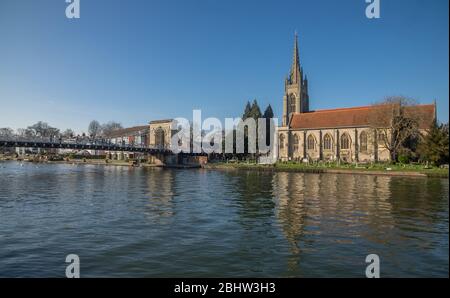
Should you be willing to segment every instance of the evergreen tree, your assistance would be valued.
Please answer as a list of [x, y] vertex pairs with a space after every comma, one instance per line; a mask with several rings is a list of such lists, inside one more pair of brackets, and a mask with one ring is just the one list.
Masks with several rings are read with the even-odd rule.
[[419, 153], [422, 160], [431, 162], [437, 165], [448, 164], [449, 160], [449, 127], [448, 123], [439, 125], [435, 124], [432, 127], [425, 136], [423, 140], [419, 146]]
[[252, 117], [256, 120], [262, 117], [262, 114], [256, 99], [255, 99], [251, 107], [250, 114], [249, 116]]
[[244, 113], [242, 119], [244, 120], [248, 118], [249, 116], [250, 118], [251, 106], [249, 101], [247, 101], [247, 103], [245, 107]]
[[268, 119], [273, 118], [274, 116], [274, 115], [271, 105], [269, 104], [265, 111], [263, 115], [263, 118]]
[[263, 119], [264, 117], [266, 121], [266, 135], [265, 133], [266, 139], [266, 144], [267, 146], [270, 145], [271, 138], [270, 137], [270, 122], [271, 122], [274, 115], [271, 105], [269, 104], [265, 110], [263, 115]]

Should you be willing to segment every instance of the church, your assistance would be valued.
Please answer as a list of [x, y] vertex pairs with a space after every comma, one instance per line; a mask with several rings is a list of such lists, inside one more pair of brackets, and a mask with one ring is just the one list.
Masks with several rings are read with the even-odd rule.
[[[305, 160], [314, 161], [321, 160], [326, 161], [363, 162], [389, 161], [391, 157], [386, 145], [379, 140], [390, 136], [380, 134], [379, 126], [374, 126], [372, 119], [373, 115], [379, 112], [379, 108], [375, 106], [365, 106], [311, 111], [309, 107], [310, 100], [308, 90], [308, 78], [304, 73], [299, 59], [298, 38], [296, 33], [294, 43], [293, 60], [289, 74], [285, 80], [285, 90], [283, 98], [283, 105], [282, 124], [277, 131], [278, 161], [296, 161]], [[436, 104], [409, 106], [406, 112], [412, 115], [420, 115], [418, 123], [420, 130], [424, 131], [430, 127], [436, 118]]]

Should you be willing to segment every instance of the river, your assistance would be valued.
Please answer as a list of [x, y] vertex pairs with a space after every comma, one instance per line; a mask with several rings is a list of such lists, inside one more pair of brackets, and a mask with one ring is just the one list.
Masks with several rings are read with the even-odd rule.
[[65, 277], [65, 259], [68, 254], [76, 254], [80, 257], [81, 277], [365, 277], [365, 257], [369, 254], [379, 255], [381, 277], [449, 277], [449, 179], [419, 178], [340, 174], [271, 173], [239, 170], [231, 171], [192, 169], [135, 168], [96, 165], [44, 164], [0, 162], [0, 277]]

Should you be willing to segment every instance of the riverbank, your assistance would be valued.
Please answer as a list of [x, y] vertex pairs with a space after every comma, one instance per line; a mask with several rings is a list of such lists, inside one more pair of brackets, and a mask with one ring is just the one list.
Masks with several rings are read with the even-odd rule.
[[[351, 164], [347, 165], [338, 165], [316, 164], [316, 165], [297, 163], [278, 163], [271, 165], [264, 165], [252, 163], [240, 162], [236, 163], [209, 163], [203, 166], [204, 169], [221, 170], [245, 170], [260, 171], [283, 172], [316, 173], [350, 174], [357, 175], [380, 175], [395, 176], [418, 177], [426, 177], [449, 178], [449, 169], [433, 167], [428, 168], [418, 165], [395, 165], [375, 164], [368, 166], [359, 166]], [[59, 164], [95, 165], [114, 166], [139, 167], [146, 167], [150, 168], [157, 167], [162, 167], [183, 169], [190, 168], [188, 169], [200, 168], [200, 165], [178, 165], [166, 166], [154, 164], [144, 163], [135, 164], [131, 161], [110, 160], [98, 159], [69, 159], [71, 160], [49, 161], [40, 161], [40, 163]], [[19, 161], [14, 159], [8, 159], [0, 158], [0, 161]], [[20, 161], [21, 162], [32, 162], [30, 161]]]
[[25, 160], [21, 160], [13, 158], [0, 158], [0, 162], [3, 161], [29, 162], [39, 163], [54, 164], [61, 164], [84, 165], [92, 165], [113, 166], [136, 167], [154, 168], [159, 167], [179, 169], [188, 169], [201, 168], [201, 164], [193, 164], [171, 165], [167, 165], [144, 163], [137, 163], [137, 164], [132, 161], [118, 160], [110, 160], [106, 161], [105, 159], [75, 159], [53, 160], [45, 160], [39, 161]]
[[3, 161], [29, 162], [53, 164], [72, 164], [81, 165], [85, 164], [92, 165], [118, 166], [135, 167], [161, 167], [161, 165], [152, 164], [146, 163], [135, 164], [131, 161], [109, 160], [107, 161], [103, 159], [80, 159], [50, 160], [38, 161], [24, 160], [20, 160], [13, 158], [0, 158], [0, 162]]
[[425, 168], [424, 166], [414, 165], [389, 165], [375, 164], [370, 166], [342, 165], [341, 166], [335, 165], [328, 166], [324, 164], [320, 165], [313, 165], [297, 163], [278, 163], [271, 165], [263, 165], [251, 163], [210, 163], [204, 166], [204, 168], [209, 169], [234, 170], [248, 170], [263, 171], [286, 172], [315, 173], [325, 173], [363, 175], [381, 175], [396, 176], [419, 177], [430, 177], [449, 178], [449, 170], [447, 169], [434, 167], [430, 168]]
[[109, 160], [106, 163], [106, 160], [100, 159], [101, 160], [91, 159], [82, 160], [76, 159], [72, 159], [74, 160], [52, 161], [47, 161], [47, 163], [52, 163], [71, 164], [75, 164], [80, 165], [84, 164], [95, 165], [116, 166], [135, 167], [157, 167], [160, 165], [144, 163], [135, 164], [131, 161]]

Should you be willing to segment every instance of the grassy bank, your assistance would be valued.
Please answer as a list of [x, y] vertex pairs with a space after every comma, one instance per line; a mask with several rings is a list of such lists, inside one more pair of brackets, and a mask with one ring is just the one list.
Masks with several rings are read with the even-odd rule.
[[322, 173], [365, 174], [382, 175], [405, 176], [417, 176], [438, 177], [449, 178], [449, 170], [444, 168], [432, 167], [428, 168], [422, 165], [404, 164], [406, 165], [396, 164], [372, 164], [368, 165], [346, 164], [336, 164], [326, 163], [308, 164], [291, 162], [283, 163], [277, 163], [273, 165], [261, 165], [253, 163], [240, 162], [236, 163], [211, 163], [206, 166], [206, 168], [217, 169], [239, 169], [250, 170], [273, 171], [286, 171], [310, 173]]

